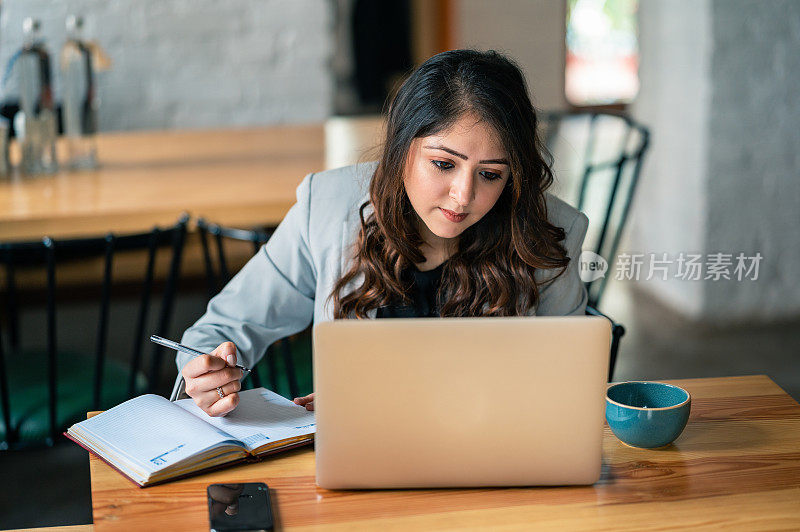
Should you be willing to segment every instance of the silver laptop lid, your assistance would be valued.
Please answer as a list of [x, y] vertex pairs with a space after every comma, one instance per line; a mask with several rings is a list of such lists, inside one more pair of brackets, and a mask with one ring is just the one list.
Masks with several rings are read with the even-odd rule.
[[389, 488], [590, 484], [599, 479], [605, 391], [611, 335], [609, 322], [602, 317], [545, 317], [342, 320], [320, 323], [314, 327], [314, 361], [317, 485], [326, 488]]

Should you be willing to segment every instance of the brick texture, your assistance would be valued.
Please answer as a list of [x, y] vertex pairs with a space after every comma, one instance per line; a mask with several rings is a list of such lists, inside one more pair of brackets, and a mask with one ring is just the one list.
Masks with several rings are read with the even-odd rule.
[[[323, 0], [32, 0], [5, 0], [0, 21], [0, 61], [4, 70], [10, 56], [22, 45], [22, 21], [29, 15], [42, 20], [42, 33], [53, 59], [56, 99], [60, 94], [60, 81], [57, 71], [57, 57], [66, 37], [65, 20], [68, 14], [81, 14], [85, 18], [84, 37], [99, 41], [113, 60], [113, 69], [99, 74], [98, 89], [101, 100], [100, 130], [195, 128], [312, 122], [322, 120], [330, 114], [333, 86], [330, 66], [333, 15], [330, 3]], [[4, 89], [4, 97], [14, 97], [17, 92], [16, 80], [12, 77]]]

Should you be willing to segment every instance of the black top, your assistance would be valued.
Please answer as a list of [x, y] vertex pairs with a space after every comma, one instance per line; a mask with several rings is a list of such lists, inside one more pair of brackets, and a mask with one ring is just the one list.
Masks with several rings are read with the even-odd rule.
[[412, 301], [411, 305], [391, 305], [380, 307], [377, 311], [376, 318], [400, 318], [439, 317], [439, 310], [436, 299], [444, 263], [434, 269], [422, 272], [415, 268], [411, 268], [403, 274], [411, 277], [412, 285], [411, 297]]

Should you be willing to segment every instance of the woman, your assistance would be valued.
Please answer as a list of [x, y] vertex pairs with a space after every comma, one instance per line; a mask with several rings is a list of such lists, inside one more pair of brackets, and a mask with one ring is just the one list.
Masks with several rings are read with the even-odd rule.
[[[239, 356], [251, 368], [274, 341], [302, 330], [311, 323], [340, 318], [443, 316], [583, 315], [587, 298], [576, 264], [588, 223], [586, 216], [545, 192], [554, 179], [536, 131], [537, 119], [521, 72], [510, 60], [495, 52], [459, 50], [440, 53], [422, 64], [402, 85], [389, 107], [386, 138], [380, 161], [308, 175], [297, 189], [297, 201], [270, 240], [209, 304], [207, 311], [183, 336], [182, 343], [212, 354], [192, 359], [178, 353], [179, 375], [172, 399], [188, 394], [210, 416], [224, 415], [236, 407], [242, 374], [233, 366]], [[313, 394], [294, 401], [313, 411]]]

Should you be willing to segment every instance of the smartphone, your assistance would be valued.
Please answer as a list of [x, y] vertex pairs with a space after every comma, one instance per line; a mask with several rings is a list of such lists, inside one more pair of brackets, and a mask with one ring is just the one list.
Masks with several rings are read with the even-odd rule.
[[271, 507], [269, 489], [265, 483], [232, 483], [230, 484], [212, 484], [208, 486], [207, 491], [210, 527], [211, 532], [273, 531], [273, 515]]

